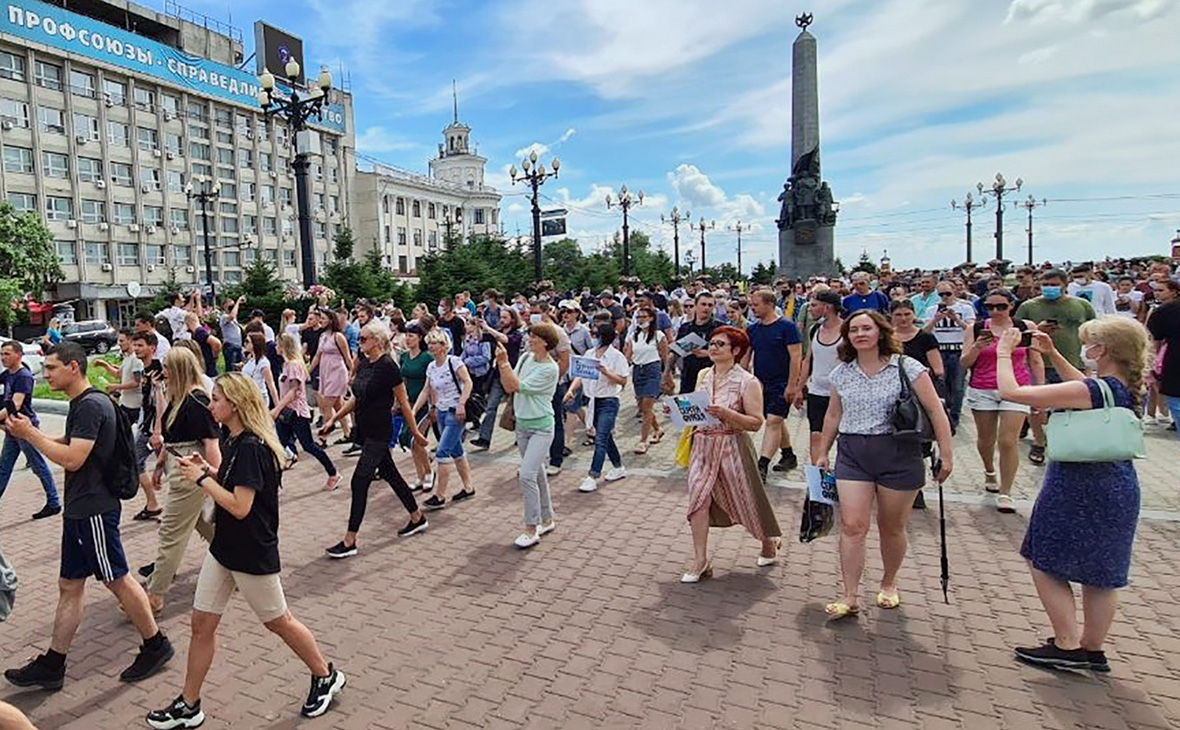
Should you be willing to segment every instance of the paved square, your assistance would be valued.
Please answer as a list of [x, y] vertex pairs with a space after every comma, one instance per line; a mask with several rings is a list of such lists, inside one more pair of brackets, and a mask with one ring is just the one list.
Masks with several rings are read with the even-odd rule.
[[[1018, 549], [1041, 470], [1024, 462], [1017, 482], [1018, 516], [1000, 516], [980, 494], [981, 470], [969, 424], [957, 438], [956, 472], [946, 487], [952, 602], [943, 604], [938, 573], [938, 501], [928, 488], [929, 511], [914, 515], [899, 611], [870, 610], [858, 620], [826, 626], [821, 605], [839, 593], [835, 535], [805, 545], [796, 541], [802, 497], [799, 471], [771, 480], [770, 497], [784, 531], [784, 560], [772, 569], [755, 567], [758, 544], [739, 528], [711, 533], [716, 578], [691, 587], [677, 581], [692, 551], [686, 519], [686, 476], [672, 468], [673, 435], [642, 457], [630, 454], [639, 427], [631, 406], [619, 420], [620, 446], [631, 475], [590, 495], [577, 492], [590, 449], [578, 446], [564, 473], [553, 480], [558, 530], [527, 552], [512, 547], [522, 515], [509, 434], [497, 430], [493, 452], [473, 457], [477, 498], [430, 515], [431, 527], [423, 536], [399, 540], [394, 533], [406, 516], [389, 488], [375, 484], [357, 558], [331, 562], [322, 551], [342, 537], [348, 512], [347, 482], [337, 493], [322, 492], [323, 472], [310, 458], [288, 473], [281, 501], [283, 578], [290, 608], [316, 632], [326, 655], [349, 675], [349, 686], [326, 717], [304, 721], [297, 713], [309, 683], [302, 664], [234, 598], [219, 632], [218, 653], [203, 696], [207, 728], [695, 728], [1164, 728], [1180, 726], [1180, 507], [1175, 434], [1152, 432], [1147, 460], [1139, 463], [1144, 509], [1129, 589], [1125, 591], [1109, 644], [1113, 672], [1109, 677], [1050, 673], [1014, 663], [1010, 648], [1046, 636], [1047, 625]], [[164, 673], [138, 685], [121, 685], [116, 676], [131, 660], [138, 638], [105, 589], [92, 584], [62, 691], [52, 694], [0, 687], [0, 697], [22, 708], [42, 730], [146, 727], [141, 716], [178, 695], [187, 651], [189, 607], [204, 546], [195, 535], [161, 621], [179, 653]], [[0, 628], [5, 666], [13, 666], [48, 646], [55, 602], [60, 523], [29, 521], [43, 497], [31, 472], [18, 471], [0, 506], [0, 543], [21, 578], [14, 616]], [[155, 556], [155, 524], [131, 523], [127, 509], [123, 527], [128, 557], [136, 568]], [[871, 532], [865, 595], [871, 597], [881, 566]], [[806, 450], [804, 425], [792, 417], [794, 442]], [[337, 446], [330, 452], [348, 477], [352, 466]], [[403, 473], [413, 472], [408, 457], [398, 456]]]

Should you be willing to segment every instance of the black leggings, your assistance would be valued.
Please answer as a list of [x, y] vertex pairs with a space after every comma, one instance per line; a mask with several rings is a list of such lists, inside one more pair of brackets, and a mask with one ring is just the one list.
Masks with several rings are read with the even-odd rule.
[[365, 438], [356, 468], [351, 478], [351, 504], [348, 531], [354, 533], [358, 532], [365, 515], [370, 484], [377, 476], [389, 483], [407, 511], [412, 514], [418, 511], [418, 505], [410, 488], [400, 474], [390, 454], [388, 439], [379, 439]]
[[335, 476], [337, 471], [329, 456], [315, 441], [312, 435], [310, 418], [296, 416], [290, 423], [284, 424], [281, 420], [276, 422], [276, 430], [281, 444], [294, 446], [296, 437], [306, 452], [316, 458], [325, 469], [329, 476]]

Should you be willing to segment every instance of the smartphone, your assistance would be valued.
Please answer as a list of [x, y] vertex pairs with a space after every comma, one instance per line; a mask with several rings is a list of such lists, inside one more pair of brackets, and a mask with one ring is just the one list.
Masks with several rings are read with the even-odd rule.
[[1032, 343], [1032, 339], [1033, 335], [1032, 331], [1026, 331], [1022, 333], [1020, 341], [1019, 347], [1026, 348], [1030, 347]]
[[167, 452], [178, 458], [186, 458], [186, 456], [173, 446], [169, 445], [164, 445]]
[[1055, 318], [1049, 318], [1045, 320], [1045, 324], [1046, 324], [1052, 327], [1058, 327], [1060, 322]]

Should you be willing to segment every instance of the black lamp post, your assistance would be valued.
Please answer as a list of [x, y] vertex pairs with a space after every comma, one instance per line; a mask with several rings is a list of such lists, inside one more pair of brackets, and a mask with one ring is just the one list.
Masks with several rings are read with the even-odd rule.
[[[208, 215], [209, 207], [219, 199], [221, 187], [220, 180], [211, 180], [204, 176], [194, 176], [185, 187], [185, 193], [189, 200], [195, 201], [200, 205], [203, 228], [203, 237], [206, 274], [206, 282], [210, 292], [210, 302], [216, 304], [216, 298], [212, 267], [212, 251], [210, 243], [210, 231]], [[194, 179], [201, 186], [198, 190], [193, 184]]]
[[1024, 208], [1027, 210], [1028, 222], [1028, 226], [1026, 230], [1027, 236], [1027, 265], [1032, 266], [1034, 259], [1033, 230], [1033, 212], [1036, 207], [1048, 204], [1046, 198], [1038, 201], [1030, 194], [1025, 201], [1015, 201], [1013, 205], [1017, 208]]
[[551, 170], [546, 169], [544, 163], [538, 163], [538, 153], [534, 149], [521, 163], [522, 170], [518, 170], [514, 164], [509, 172], [512, 183], [516, 184], [518, 180], [532, 188], [533, 246], [534, 272], [534, 280], [538, 282], [542, 281], [542, 261], [541, 228], [539, 200], [539, 188], [546, 179], [557, 176], [560, 168], [560, 160], [554, 156], [551, 162]]
[[739, 278], [742, 276], [742, 248], [741, 235], [743, 231], [749, 229], [748, 225], [744, 226], [739, 219], [734, 225], [727, 226], [727, 230], [731, 230], [736, 231], [737, 237], [737, 266]]
[[623, 276], [630, 276], [629, 223], [629, 210], [634, 204], [642, 205], [646, 194], [641, 190], [633, 197], [624, 183], [621, 187], [617, 201], [612, 201], [611, 194], [607, 194], [605, 201], [608, 209], [614, 206], [621, 207], [623, 214]]
[[683, 219], [687, 221], [691, 219], [691, 213], [686, 211], [682, 219], [677, 207], [675, 205], [670, 214], [667, 218], [661, 213], [661, 222], [669, 222], [673, 225], [674, 231], [674, 256], [675, 270], [674, 283], [679, 284], [681, 280], [680, 275], [679, 231], [679, 225]]
[[332, 80], [329, 71], [323, 69], [314, 86], [305, 92], [303, 96], [296, 86], [300, 71], [299, 63], [292, 58], [285, 66], [285, 72], [288, 77], [289, 95], [283, 96], [275, 86], [275, 77], [268, 70], [260, 78], [259, 102], [266, 117], [278, 117], [286, 122], [296, 140], [296, 153], [293, 163], [296, 179], [296, 189], [301, 246], [302, 277], [304, 289], [308, 288], [316, 282], [315, 263], [310, 211], [309, 175], [310, 161], [308, 151], [298, 149], [298, 134], [305, 129], [310, 118], [322, 119], [322, 111], [327, 102], [327, 92], [331, 89]]
[[1009, 187], [1002, 173], [997, 173], [990, 189], [986, 189], [981, 181], [977, 186], [977, 190], [982, 200], [989, 196], [994, 197], [996, 201], [996, 231], [995, 235], [996, 245], [995, 260], [1004, 261], [1003, 248], [1003, 220], [1004, 206], [1003, 199], [1005, 194], [1014, 191], [1019, 192], [1023, 184], [1022, 179], [1018, 177], [1015, 182], [1015, 188]]
[[706, 230], [716, 228], [715, 221], [706, 222], [705, 218], [702, 215], [695, 227], [699, 228], [700, 236], [700, 270], [703, 275], [706, 268], [705, 241], [705, 234]]
[[975, 209], [986, 205], [986, 199], [982, 197], [977, 202], [969, 191], [963, 202], [951, 200], [951, 206], [953, 210], [963, 209], [966, 213], [966, 262], [970, 264], [973, 260], [972, 239], [972, 214]]

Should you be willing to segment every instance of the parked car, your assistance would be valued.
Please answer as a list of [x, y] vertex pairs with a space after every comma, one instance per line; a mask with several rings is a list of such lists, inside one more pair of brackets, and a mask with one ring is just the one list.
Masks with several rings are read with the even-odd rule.
[[104, 354], [118, 343], [118, 330], [105, 320], [84, 320], [67, 324], [62, 327], [62, 335], [64, 340], [74, 342], [80, 345], [89, 353]]
[[[44, 358], [40, 345], [33, 343], [20, 343], [23, 351], [23, 363], [34, 375], [38, 377], [42, 374]], [[0, 346], [4, 345], [11, 341], [16, 341], [4, 337], [0, 337]]]

